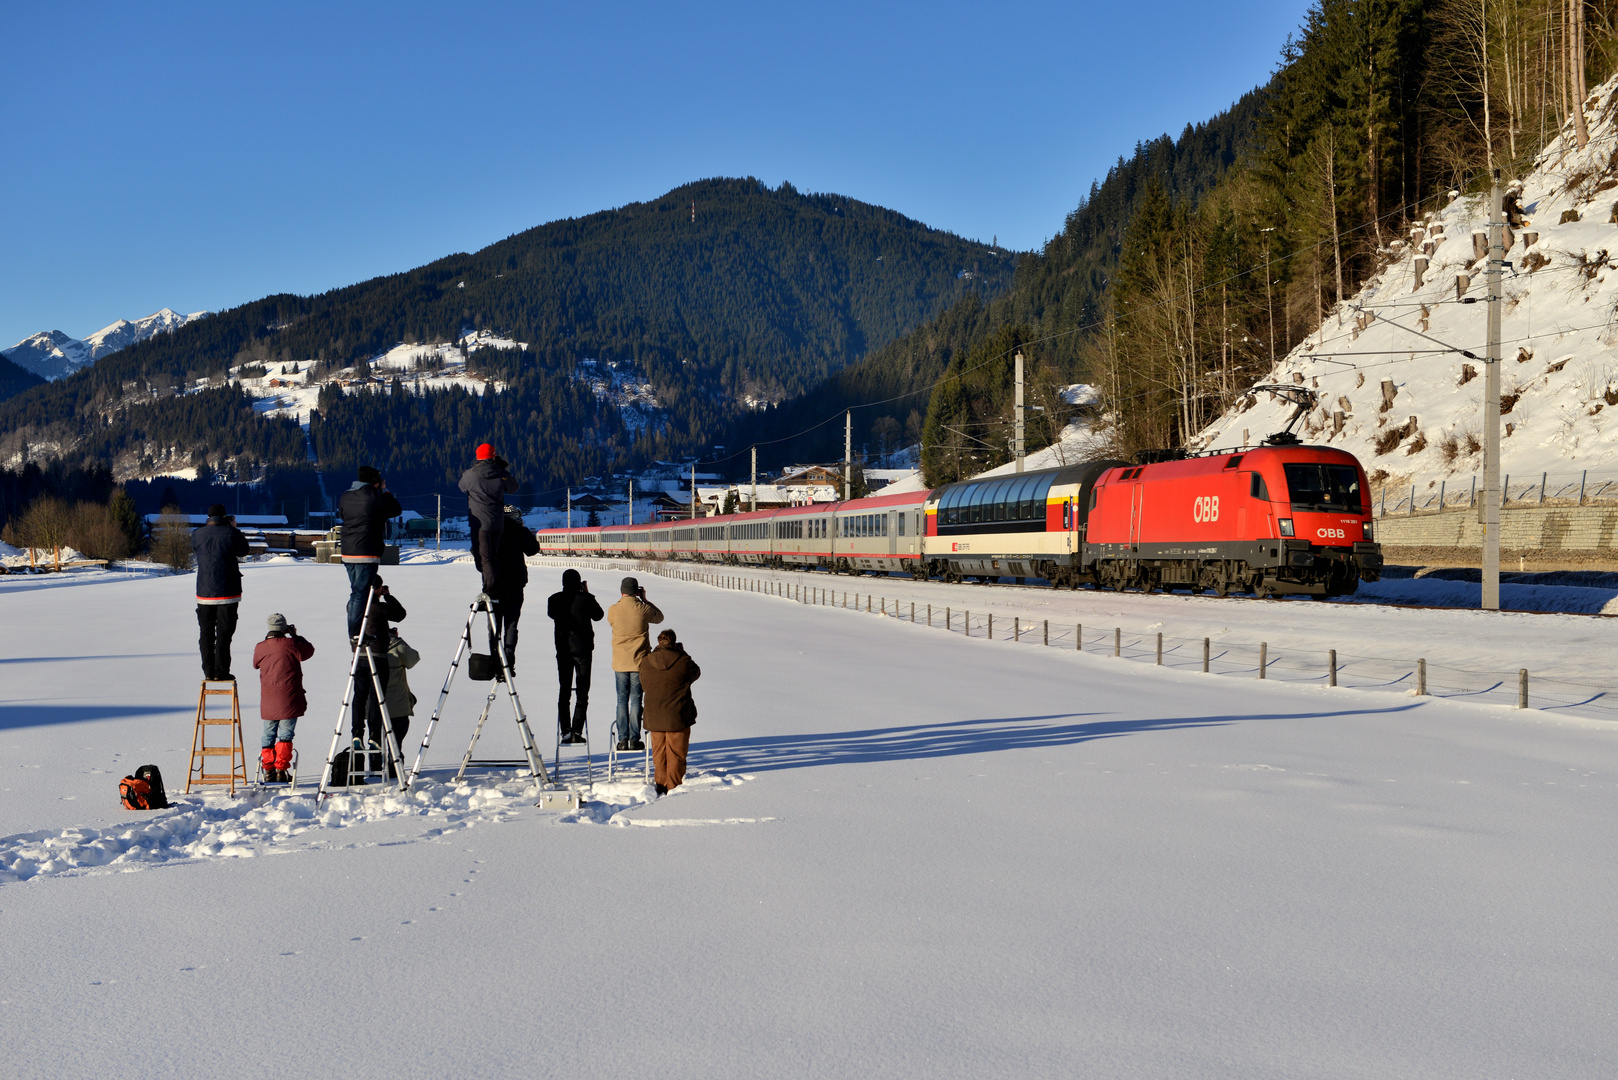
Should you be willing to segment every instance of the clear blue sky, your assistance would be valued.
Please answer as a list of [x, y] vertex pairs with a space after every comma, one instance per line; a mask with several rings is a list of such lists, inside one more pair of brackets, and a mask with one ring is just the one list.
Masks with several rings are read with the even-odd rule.
[[1021, 3], [617, 4], [398, 3], [384, 4], [93, 4], [8, 2], [0, 6], [0, 134], [6, 153], [0, 183], [0, 347], [47, 328], [82, 336], [119, 317], [140, 317], [160, 308], [220, 310], [273, 292], [320, 292], [484, 245], [537, 224], [653, 197], [693, 178], [746, 175], [885, 205], [939, 228], [1023, 250], [1041, 245], [1106, 168], [1136, 143], [1213, 115], [1270, 74], [1306, 0]]

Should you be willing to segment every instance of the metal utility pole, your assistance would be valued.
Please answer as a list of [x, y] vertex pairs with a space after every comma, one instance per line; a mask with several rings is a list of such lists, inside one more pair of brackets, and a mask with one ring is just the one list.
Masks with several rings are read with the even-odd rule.
[[628, 505], [627, 524], [633, 525], [633, 490], [634, 482], [632, 476], [627, 483]]
[[1266, 284], [1266, 300], [1268, 317], [1269, 337], [1269, 357], [1272, 370], [1275, 363], [1275, 326], [1272, 290], [1272, 281], [1270, 268], [1269, 233], [1275, 231], [1273, 227], [1260, 230], [1265, 235], [1264, 261]]
[[442, 526], [442, 494], [437, 494], [437, 515], [435, 523], [435, 550], [441, 550]]
[[1482, 560], [1482, 609], [1498, 611], [1500, 607], [1500, 454], [1500, 395], [1501, 391], [1500, 350], [1503, 265], [1502, 228], [1503, 192], [1498, 167], [1493, 173], [1488, 231], [1489, 251], [1487, 268], [1488, 294], [1486, 369], [1484, 409], [1484, 497], [1481, 509], [1481, 519], [1484, 530]]
[[1021, 474], [1024, 470], [1025, 441], [1024, 436], [1024, 357], [1020, 348], [1015, 355], [1015, 409], [1014, 432], [1014, 450], [1016, 462], [1015, 472]]
[[843, 499], [846, 503], [851, 497], [851, 469], [852, 465], [851, 446], [851, 409], [845, 415], [845, 449]]
[[690, 485], [691, 489], [690, 512], [690, 517], [694, 520], [697, 516], [696, 512], [697, 504], [696, 471], [696, 464], [694, 460], [691, 465], [691, 480]]
[[567, 490], [566, 500], [567, 514], [566, 520], [568, 529], [572, 529], [571, 514], [571, 491], [569, 487]]

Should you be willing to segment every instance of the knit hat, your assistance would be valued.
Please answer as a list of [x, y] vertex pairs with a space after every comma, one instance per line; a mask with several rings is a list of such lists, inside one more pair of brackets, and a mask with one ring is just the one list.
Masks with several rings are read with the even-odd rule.
[[490, 443], [483, 443], [478, 446], [476, 452], [476, 457], [479, 461], [491, 459], [494, 455], [494, 449]]
[[360, 482], [368, 484], [379, 484], [382, 480], [382, 475], [375, 467], [368, 465], [361, 465], [357, 471], [357, 478]]
[[638, 593], [639, 589], [638, 580], [634, 577], [630, 576], [622, 579], [620, 590], [623, 595], [632, 595]]
[[562, 587], [564, 592], [571, 592], [578, 591], [581, 581], [581, 576], [578, 570], [571, 568], [567, 568], [562, 575]]
[[207, 513], [209, 518], [221, 520], [225, 519], [228, 515], [228, 509], [222, 504], [215, 504], [210, 506]]
[[280, 633], [284, 634], [288, 628], [288, 624], [284, 615], [280, 613], [274, 613], [267, 617], [267, 628], [270, 633]]

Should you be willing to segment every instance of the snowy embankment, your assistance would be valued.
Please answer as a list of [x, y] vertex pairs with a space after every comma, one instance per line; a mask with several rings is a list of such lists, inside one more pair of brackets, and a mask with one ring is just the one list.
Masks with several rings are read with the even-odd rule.
[[[1618, 726], [1581, 717], [1376, 691], [1227, 677], [973, 636], [646, 575], [647, 591], [702, 665], [690, 787], [659, 801], [597, 787], [595, 813], [571, 817], [533, 807], [526, 780], [501, 771], [449, 786], [481, 699], [452, 694], [422, 798], [356, 794], [306, 813], [295, 798], [209, 798], [149, 817], [116, 809], [116, 777], [149, 761], [182, 788], [197, 677], [189, 578], [147, 578], [81, 588], [6, 587], [0, 635], [0, 828], [8, 855], [67, 832], [95, 842], [169, 828], [184, 852], [164, 860], [100, 848], [103, 864], [34, 875], [0, 885], [0, 935], [17, 943], [0, 973], [0, 1054], [18, 1078], [118, 1069], [173, 1074], [404, 1076], [985, 1076], [1097, 1076], [1590, 1077], [1618, 1068], [1609, 990], [1618, 934], [1602, 903], [1618, 886], [1608, 848], [1618, 797]], [[1343, 646], [1451, 648], [1503, 667], [1505, 646], [1609, 655], [1605, 620], [1080, 594], [1028, 594], [1022, 602], [1104, 603], [1136, 620], [1176, 613], [1305, 644], [1333, 618]], [[320, 649], [307, 667], [312, 710], [298, 733], [306, 784], [329, 737], [342, 682], [344, 577], [333, 566], [249, 565], [237, 656], [244, 657], [271, 609], [287, 613]], [[431, 704], [477, 581], [468, 566], [419, 561], [387, 575], [410, 614], [400, 630], [424, 654], [412, 687]], [[517, 671], [543, 744], [554, 683], [540, 602], [560, 564], [536, 566]], [[591, 713], [597, 748], [611, 713], [611, 682], [598, 670]], [[512, 755], [510, 720], [490, 725], [478, 754]], [[945, 602], [1020, 592], [911, 584]], [[627, 566], [584, 572], [608, 600]], [[580, 820], [707, 828], [577, 828]], [[250, 744], [258, 689], [243, 683]]]
[[[1453, 350], [1486, 355], [1486, 257], [1475, 248], [1474, 235], [1486, 231], [1489, 211], [1487, 194], [1457, 197], [1404, 237], [1385, 237], [1385, 266], [1276, 366], [1264, 382], [1301, 383], [1319, 396], [1297, 433], [1306, 441], [1348, 449], [1390, 487], [1389, 508], [1416, 482], [1420, 507], [1447, 481], [1446, 498], [1466, 504], [1470, 476], [1481, 471], [1483, 365]], [[1513, 229], [1502, 311], [1502, 471], [1512, 477], [1512, 497], [1519, 498], [1546, 473], [1571, 495], [1583, 473], [1618, 480], [1618, 340], [1612, 333], [1618, 294], [1618, 228], [1613, 223], [1618, 190], [1618, 77], [1595, 89], [1585, 105], [1592, 138], [1579, 150], [1570, 127], [1543, 151], [1522, 181], [1521, 202], [1527, 223]], [[1262, 393], [1240, 403], [1199, 435], [1198, 448], [1235, 447], [1282, 430], [1294, 406]], [[1427, 262], [1419, 284], [1417, 259]]]

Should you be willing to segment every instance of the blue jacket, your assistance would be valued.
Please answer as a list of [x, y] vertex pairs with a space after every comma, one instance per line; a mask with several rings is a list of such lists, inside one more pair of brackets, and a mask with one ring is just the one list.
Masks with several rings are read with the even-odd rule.
[[246, 537], [240, 530], [222, 521], [212, 520], [192, 533], [192, 543], [197, 565], [196, 599], [199, 604], [227, 604], [239, 602], [242, 595], [242, 579], [238, 560], [250, 554], [250, 547]]

